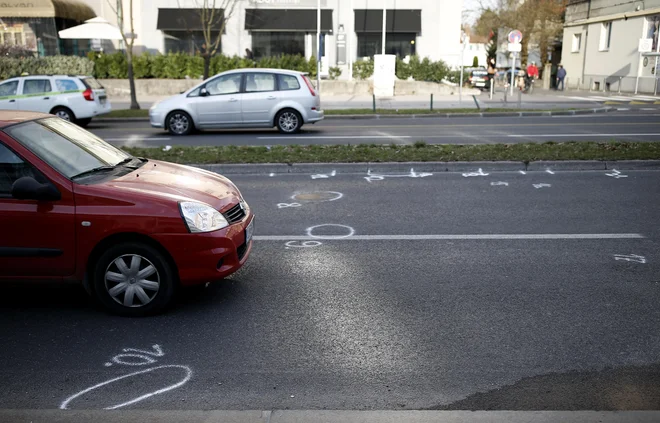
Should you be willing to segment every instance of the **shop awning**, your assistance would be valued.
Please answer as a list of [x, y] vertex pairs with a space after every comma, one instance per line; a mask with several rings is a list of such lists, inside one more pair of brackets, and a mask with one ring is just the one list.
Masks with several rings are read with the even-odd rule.
[[24, 2], [15, 2], [11, 1], [3, 2], [0, 8], [0, 18], [43, 18], [54, 17], [82, 22], [97, 16], [90, 6], [79, 0], [31, 0]]
[[[421, 10], [388, 10], [386, 14], [386, 32], [395, 33], [421, 33]], [[382, 10], [375, 10], [355, 9], [355, 32], [382, 32]]]
[[103, 18], [98, 17], [88, 20], [83, 24], [57, 32], [61, 39], [90, 39], [113, 40], [123, 40], [121, 30], [117, 27], [112, 25]]
[[[219, 26], [224, 19], [224, 9], [196, 9], [190, 8], [186, 9], [172, 8], [160, 8], [158, 11], [157, 30], [184, 31], [199, 31], [204, 30], [206, 26], [210, 23], [214, 26]], [[207, 25], [203, 25], [204, 21]]]
[[[245, 29], [252, 31], [281, 31], [304, 32], [315, 32], [317, 29], [317, 9], [246, 9]], [[321, 10], [321, 30], [324, 32], [332, 32], [332, 10]]]

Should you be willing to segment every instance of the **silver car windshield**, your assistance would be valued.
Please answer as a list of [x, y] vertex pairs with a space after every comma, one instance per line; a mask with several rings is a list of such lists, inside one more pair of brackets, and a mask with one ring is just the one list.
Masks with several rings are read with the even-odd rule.
[[30, 150], [42, 160], [68, 178], [81, 174], [100, 167], [115, 166], [133, 157], [129, 154], [109, 144], [87, 131], [70, 122], [57, 118], [47, 118], [23, 123], [4, 129], [10, 136]]

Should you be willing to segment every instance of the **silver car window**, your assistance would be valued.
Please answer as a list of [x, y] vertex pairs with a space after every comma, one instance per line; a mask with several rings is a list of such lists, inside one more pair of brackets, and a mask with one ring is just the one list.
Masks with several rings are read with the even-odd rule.
[[241, 84], [242, 74], [230, 74], [221, 76], [207, 83], [206, 86], [207, 92], [211, 95], [219, 95], [239, 93]]
[[296, 90], [300, 89], [300, 85], [297, 78], [294, 76], [290, 75], [278, 74], [279, 80], [279, 89], [283, 91], [288, 90]]
[[274, 74], [262, 73], [246, 73], [246, 83], [245, 92], [258, 92], [275, 91], [276, 87], [275, 76]]

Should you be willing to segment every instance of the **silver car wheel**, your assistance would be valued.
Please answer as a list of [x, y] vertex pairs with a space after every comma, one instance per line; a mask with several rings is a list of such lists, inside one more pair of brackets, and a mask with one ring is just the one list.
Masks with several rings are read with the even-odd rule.
[[57, 112], [56, 110], [55, 116], [56, 116], [67, 121], [71, 121], [71, 117], [69, 113], [67, 111], [63, 110], [58, 110]]
[[168, 122], [168, 126], [171, 131], [179, 135], [184, 134], [187, 132], [190, 124], [189, 119], [187, 116], [181, 113], [176, 113], [171, 115]]
[[128, 254], [119, 257], [110, 263], [105, 272], [105, 287], [109, 295], [118, 303], [126, 307], [141, 307], [146, 305], [152, 301], [156, 296], [160, 288], [160, 276], [156, 267], [147, 259], [142, 256], [135, 254]]
[[278, 122], [281, 129], [285, 132], [293, 132], [298, 128], [299, 122], [298, 116], [294, 113], [288, 111], [281, 114]]

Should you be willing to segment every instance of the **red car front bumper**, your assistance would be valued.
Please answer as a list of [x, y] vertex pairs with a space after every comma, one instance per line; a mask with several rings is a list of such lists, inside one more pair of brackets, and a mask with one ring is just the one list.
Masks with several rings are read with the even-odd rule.
[[246, 242], [246, 228], [254, 221], [254, 216], [251, 212], [244, 221], [233, 224], [226, 228], [217, 231], [206, 233], [167, 234], [156, 234], [151, 236], [157, 241], [169, 252], [176, 264], [181, 285], [185, 286], [217, 281], [226, 277], [240, 269], [246, 261], [252, 249], [252, 241]]

